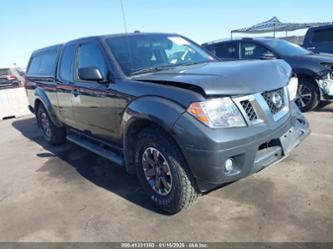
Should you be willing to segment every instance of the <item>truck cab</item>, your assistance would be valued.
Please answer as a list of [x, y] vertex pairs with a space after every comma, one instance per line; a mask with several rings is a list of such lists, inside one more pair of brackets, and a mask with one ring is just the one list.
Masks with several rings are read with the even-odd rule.
[[316, 53], [333, 53], [333, 23], [332, 25], [328, 25], [310, 28], [308, 30], [305, 36], [303, 44], [303, 47]]

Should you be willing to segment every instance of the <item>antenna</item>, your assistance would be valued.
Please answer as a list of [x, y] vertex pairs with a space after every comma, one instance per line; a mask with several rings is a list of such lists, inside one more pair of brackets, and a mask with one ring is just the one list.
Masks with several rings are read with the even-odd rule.
[[129, 59], [132, 66], [133, 64], [132, 54], [130, 46], [129, 37], [127, 30], [127, 25], [125, 13], [124, 9], [123, 0], [120, 0], [121, 9], [122, 13], [123, 20], [124, 30], [127, 35], [126, 36], [126, 43], [129, 54]]
[[122, 13], [123, 22], [125, 33], [127, 33], [127, 26], [125, 14], [123, 3], [123, 0], [120, 0], [121, 9]]

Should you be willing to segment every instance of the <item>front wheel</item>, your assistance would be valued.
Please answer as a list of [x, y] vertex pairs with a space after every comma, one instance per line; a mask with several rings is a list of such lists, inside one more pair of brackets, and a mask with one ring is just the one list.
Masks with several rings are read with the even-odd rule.
[[136, 145], [135, 154], [136, 169], [138, 178], [142, 186], [151, 199], [158, 208], [168, 213], [173, 214], [178, 212], [190, 206], [195, 201], [198, 196], [191, 176], [188, 170], [184, 159], [177, 146], [171, 138], [162, 130], [158, 128], [147, 128], [139, 133]]
[[296, 101], [296, 103], [302, 112], [306, 112], [310, 111], [314, 109], [318, 106], [319, 102], [319, 95], [318, 90], [315, 84], [311, 81], [307, 79], [300, 79], [298, 90], [298, 98]]

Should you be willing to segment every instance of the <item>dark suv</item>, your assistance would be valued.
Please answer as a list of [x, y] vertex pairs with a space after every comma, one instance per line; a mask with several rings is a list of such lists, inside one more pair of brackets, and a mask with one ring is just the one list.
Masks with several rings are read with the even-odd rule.
[[282, 60], [266, 61], [221, 63], [192, 41], [175, 34], [158, 34], [134, 33], [83, 38], [33, 52], [27, 70], [27, 85], [30, 108], [36, 115], [38, 124], [45, 139], [51, 144], [61, 144], [68, 140], [86, 148], [124, 167], [127, 172], [137, 174], [139, 180], [144, 189], [158, 208], [170, 213], [175, 213], [188, 206], [195, 200], [199, 193], [206, 192], [223, 184], [234, 181], [256, 172], [282, 159], [310, 133], [308, 123], [292, 100], [296, 97], [297, 81], [292, 76], [291, 68]]
[[333, 53], [333, 23], [332, 25], [328, 25], [324, 26], [309, 28], [305, 36], [303, 44], [303, 47], [316, 53]]
[[297, 103], [301, 110], [305, 112], [310, 111], [317, 107], [320, 101], [325, 101], [333, 99], [333, 55], [322, 55], [316, 54], [297, 45], [284, 40], [271, 38], [243, 38], [237, 40], [212, 42], [203, 44], [205, 48], [211, 51], [218, 57], [224, 60], [256, 60], [260, 59], [264, 60], [273, 59], [283, 59], [290, 65], [295, 73], [296, 73], [299, 80], [298, 98]]
[[24, 83], [24, 73], [22, 69], [15, 67], [7, 67], [5, 68], [0, 68], [0, 90], [3, 89], [14, 88], [19, 87], [23, 87]]

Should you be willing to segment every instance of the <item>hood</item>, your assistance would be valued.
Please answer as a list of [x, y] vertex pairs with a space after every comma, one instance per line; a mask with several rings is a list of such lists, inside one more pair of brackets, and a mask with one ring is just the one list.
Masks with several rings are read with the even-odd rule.
[[300, 56], [296, 56], [293, 58], [297, 59], [320, 64], [321, 63], [332, 63], [333, 65], [333, 55], [329, 54], [308, 54], [306, 55]]
[[181, 66], [161, 71], [141, 75], [137, 75], [132, 79], [158, 83], [186, 84], [189, 88], [192, 85], [199, 87], [204, 91], [206, 95], [243, 95], [272, 90], [285, 86], [288, 82], [291, 75], [291, 68], [287, 63], [281, 60], [273, 60], [271, 61], [248, 61], [226, 62], [216, 62], [206, 63], [189, 66]]
[[[299, 72], [296, 70], [304, 70], [311, 71], [316, 74], [318, 74], [326, 70], [330, 70], [330, 68], [333, 69], [333, 55], [327, 54], [307, 54], [309, 55], [297, 56], [296, 56], [284, 58], [292, 67], [295, 71], [297, 73]], [[329, 66], [325, 66], [325, 64], [327, 65]]]

